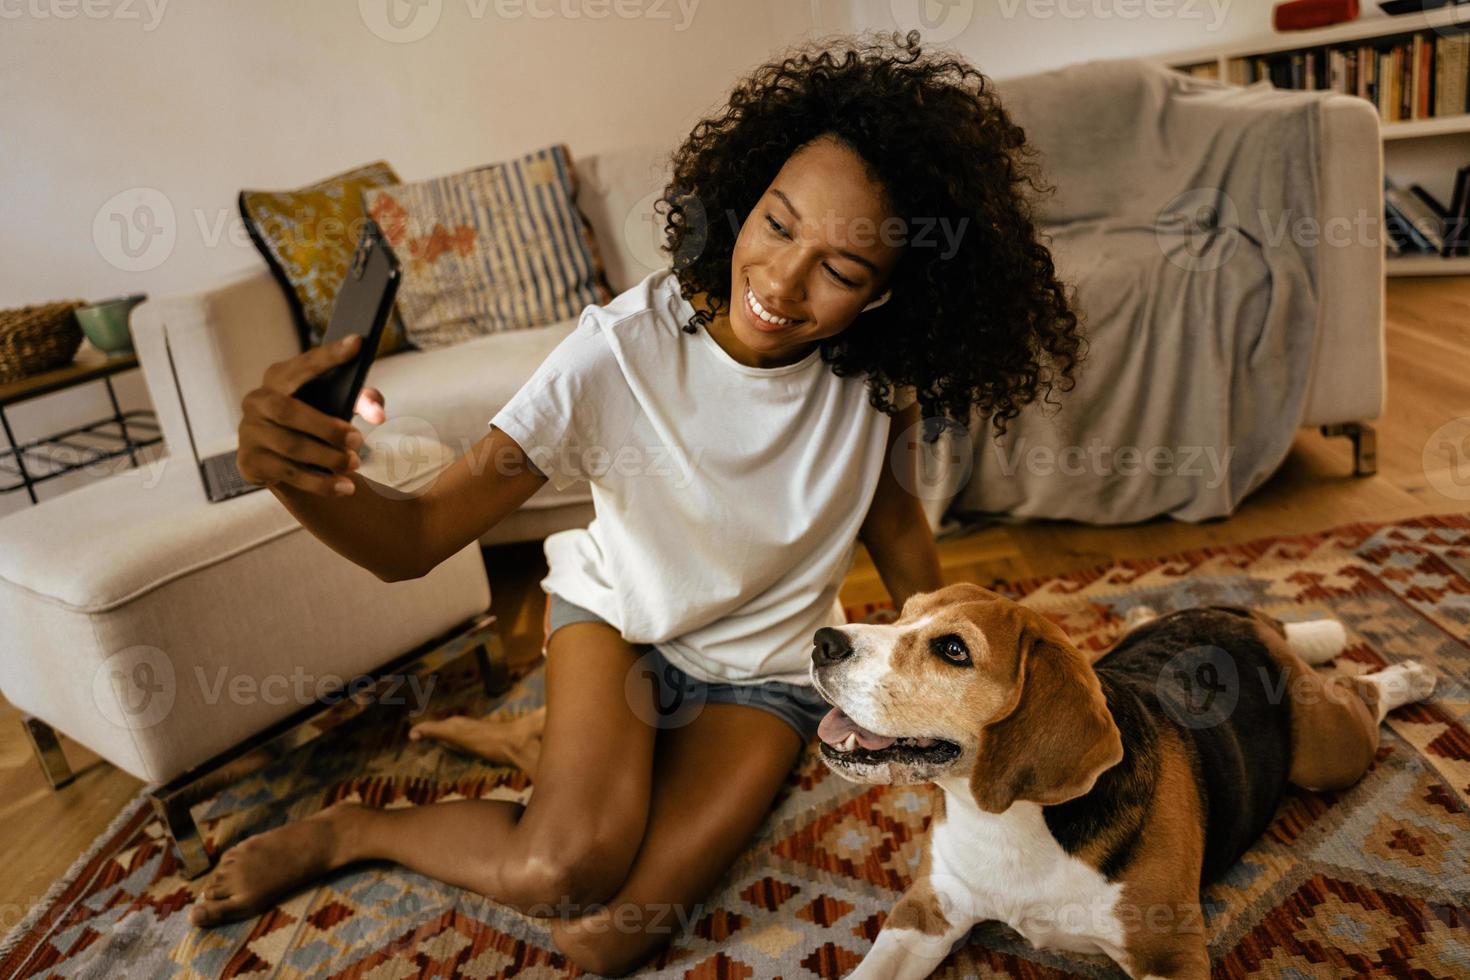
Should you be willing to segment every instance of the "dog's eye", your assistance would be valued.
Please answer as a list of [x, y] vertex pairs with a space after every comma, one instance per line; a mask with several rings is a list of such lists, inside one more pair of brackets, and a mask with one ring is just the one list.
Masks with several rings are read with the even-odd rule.
[[971, 665], [971, 658], [967, 647], [961, 638], [956, 635], [950, 634], [932, 639], [930, 648], [939, 656], [951, 664], [960, 665]]

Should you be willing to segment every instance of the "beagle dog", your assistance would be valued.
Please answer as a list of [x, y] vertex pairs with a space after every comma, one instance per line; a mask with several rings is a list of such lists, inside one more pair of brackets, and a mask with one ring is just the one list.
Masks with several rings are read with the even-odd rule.
[[1268, 825], [1289, 783], [1312, 790], [1340, 790], [1358, 781], [1375, 759], [1379, 725], [1389, 710], [1431, 695], [1435, 676], [1413, 661], [1353, 679], [1315, 673], [1309, 664], [1326, 662], [1343, 648], [1346, 633], [1335, 620], [1285, 624], [1247, 608], [1204, 606], [1141, 620], [1092, 664], [1057, 626], [1033, 610], [974, 584], [958, 584], [909, 598], [895, 623], [822, 628], [814, 636], [811, 672], [817, 691], [835, 708], [820, 723], [821, 754], [831, 770], [857, 783], [938, 784], [929, 838], [918, 872], [853, 977], [925, 978], [979, 920], [1002, 920], [1037, 947], [1108, 955], [1133, 977], [1208, 978], [1210, 969], [1199, 899], [1200, 888], [1226, 871]]

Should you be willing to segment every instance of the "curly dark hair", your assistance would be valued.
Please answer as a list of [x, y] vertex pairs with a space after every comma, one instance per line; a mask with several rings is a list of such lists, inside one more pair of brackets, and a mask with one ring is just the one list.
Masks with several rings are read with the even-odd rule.
[[1008, 118], [989, 78], [958, 56], [925, 54], [917, 30], [904, 35], [871, 33], [802, 45], [745, 76], [718, 113], [700, 121], [672, 156], [671, 178], [654, 209], [664, 217], [665, 245], [686, 300], [705, 293], [715, 307], [698, 311], [683, 329], [691, 333], [729, 307], [731, 255], [741, 226], [791, 154], [821, 136], [834, 137], [860, 156], [895, 214], [914, 230], [927, 221], [961, 231], [953, 254], [909, 240], [888, 282], [894, 293], [887, 304], [861, 316], [841, 334], [820, 341], [822, 359], [838, 376], [869, 375], [869, 403], [891, 417], [895, 385], [913, 386], [924, 418], [970, 425], [973, 415], [992, 418], [999, 433], [1025, 404], [1071, 387], [1084, 342], [1047, 248], [1038, 241], [1027, 192], [1047, 192], [1022, 129]]

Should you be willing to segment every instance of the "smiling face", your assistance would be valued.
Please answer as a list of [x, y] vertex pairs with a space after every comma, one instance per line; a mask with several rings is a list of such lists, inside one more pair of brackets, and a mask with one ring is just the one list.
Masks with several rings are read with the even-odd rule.
[[710, 335], [737, 361], [755, 367], [771, 367], [794, 362], [807, 355], [818, 341], [837, 335], [852, 323], [866, 304], [878, 297], [902, 250], [902, 224], [890, 210], [881, 186], [873, 181], [859, 155], [831, 137], [822, 137], [793, 153], [747, 217], [734, 246], [731, 261], [730, 310], [709, 324]]
[[884, 625], [853, 624], [819, 631], [815, 639], [811, 672], [817, 691], [835, 707], [820, 728], [823, 758], [833, 770], [856, 781], [887, 783], [924, 782], [973, 767], [984, 726], [1013, 709], [1019, 689], [1020, 651], [1026, 610], [1008, 599], [973, 584], [959, 584], [909, 598], [898, 621]]
[[978, 585], [963, 583], [910, 597], [897, 621], [888, 625], [852, 624], [816, 632], [810, 672], [817, 690], [835, 708], [820, 722], [821, 754], [830, 768], [852, 781], [882, 783], [926, 782], [949, 776], [964, 776], [976, 803], [988, 812], [1003, 812], [1017, 799], [1051, 805], [1089, 792], [1099, 774], [1122, 759], [1122, 743], [1094, 670], [1061, 629], [1039, 613]]

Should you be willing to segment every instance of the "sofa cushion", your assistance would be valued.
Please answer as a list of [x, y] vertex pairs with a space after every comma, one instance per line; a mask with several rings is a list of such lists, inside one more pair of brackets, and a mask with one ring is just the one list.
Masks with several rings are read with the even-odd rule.
[[[193, 459], [169, 455], [78, 488], [53, 501], [45, 501], [44, 520], [25, 510], [0, 519], [0, 580], [54, 605], [95, 614], [115, 609], [170, 582], [222, 562], [285, 535], [307, 532], [269, 491], [259, 490], [217, 503], [208, 503]], [[422, 432], [407, 432], [407, 448], [394, 448], [404, 440], [397, 432], [375, 432], [369, 435], [360, 472], [371, 480], [403, 490], [421, 484], [452, 461], [448, 448], [426, 441]], [[58, 552], [75, 555], [71, 561], [56, 561]]]
[[591, 223], [613, 293], [618, 294], [640, 282], [651, 273], [668, 265], [668, 259], [661, 250], [662, 224], [652, 207], [667, 182], [672, 146], [661, 144], [643, 144], [588, 156], [578, 160], [579, 195], [578, 205]]
[[[379, 161], [333, 176], [306, 187], [288, 191], [240, 191], [238, 205], [244, 225], [287, 298], [304, 349], [318, 345], [327, 328], [335, 300], [360, 237], [366, 215], [362, 197], [364, 189], [399, 183], [399, 179], [387, 162]], [[377, 348], [377, 357], [389, 355], [407, 346], [401, 319], [395, 314], [391, 316]]]
[[567, 148], [558, 144], [510, 161], [421, 182], [365, 190], [364, 201], [404, 266], [397, 304], [412, 345], [425, 350], [448, 346], [483, 335], [547, 324], [576, 315], [584, 306], [611, 299], [590, 227], [575, 207], [576, 177]]
[[[547, 356], [575, 327], [579, 317], [572, 317], [550, 325], [489, 335], [435, 350], [411, 350], [372, 365], [366, 383], [383, 391], [389, 420], [381, 427], [424, 426], [426, 432], [450, 449], [456, 457], [469, 452], [489, 431], [489, 420], [520, 390]], [[591, 501], [589, 484], [582, 480], [558, 492], [550, 481], [523, 505], [527, 509]]]

